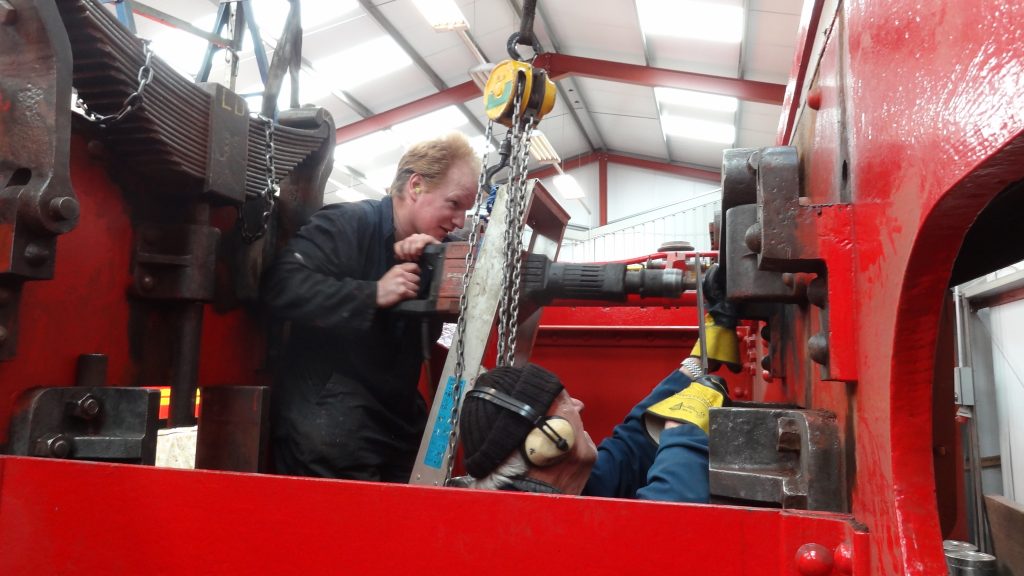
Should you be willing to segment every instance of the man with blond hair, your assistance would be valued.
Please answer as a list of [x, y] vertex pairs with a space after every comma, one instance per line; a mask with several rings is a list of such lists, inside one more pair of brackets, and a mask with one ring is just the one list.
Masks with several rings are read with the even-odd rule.
[[[449, 233], [462, 227], [475, 198], [480, 164], [465, 135], [452, 134], [414, 145], [402, 156], [388, 194], [382, 199], [329, 205], [319, 210], [288, 244], [269, 272], [262, 296], [273, 316], [290, 323], [289, 335], [272, 393], [272, 447], [275, 472], [284, 474], [406, 483], [410, 475], [426, 419], [425, 403], [418, 390], [423, 333], [420, 322], [391, 312], [394, 305], [418, 295], [420, 270], [416, 262], [426, 245], [443, 241]], [[440, 326], [426, 337], [436, 339]]]

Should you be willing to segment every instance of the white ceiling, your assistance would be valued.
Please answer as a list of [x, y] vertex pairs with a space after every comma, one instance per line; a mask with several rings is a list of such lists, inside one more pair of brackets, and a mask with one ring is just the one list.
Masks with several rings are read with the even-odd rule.
[[[534, 30], [545, 52], [785, 85], [792, 65], [802, 0], [648, 0], [539, 0]], [[302, 102], [323, 106], [333, 114], [336, 125], [342, 127], [469, 81], [468, 70], [479, 63], [463, 38], [456, 32], [435, 32], [410, 0], [303, 0], [303, 56], [315, 70], [302, 78]], [[772, 145], [781, 110], [779, 105], [740, 101], [734, 110], [699, 112], [700, 120], [735, 125], [733, 142], [711, 142], [673, 133], [661, 116], [688, 112], [659, 102], [652, 87], [591, 78], [571, 77], [559, 81], [561, 91], [555, 109], [538, 125], [564, 160], [601, 150], [663, 162], [719, 170], [723, 148]], [[334, 200], [379, 196], [406, 144], [435, 135], [412, 123], [413, 134], [396, 130], [371, 135], [339, 148], [337, 164], [328, 189]], [[470, 27], [467, 34], [490, 63], [506, 59], [506, 40], [520, 27], [516, 11], [522, 0], [456, 0]], [[138, 35], [154, 40], [154, 51], [184, 73], [195, 75], [205, 49], [205, 41], [136, 14]], [[669, 32], [691, 25], [690, 19], [724, 7], [736, 7], [743, 14], [742, 40], [729, 42], [676, 37]], [[218, 0], [142, 0], [142, 3], [208, 30], [212, 28]], [[276, 45], [288, 8], [288, 0], [250, 0], [267, 45]], [[671, 22], [646, 31], [639, 22], [645, 2], [689, 10]], [[262, 89], [250, 42], [245, 43], [235, 90], [243, 93]], [[483, 135], [477, 127], [486, 123], [479, 97], [472, 99], [461, 108], [476, 118], [474, 122], [455, 107], [438, 114], [463, 119], [458, 128], [471, 137]], [[215, 57], [211, 80], [225, 81], [224, 52]], [[390, 141], [390, 148], [369, 155], [372, 141]], [[368, 42], [375, 48], [371, 56], [356, 56], [352, 53]], [[358, 101], [363, 108], [346, 104], [345, 99]], [[410, 55], [400, 46], [403, 42], [414, 52]], [[258, 107], [258, 98], [251, 99], [250, 107]]]

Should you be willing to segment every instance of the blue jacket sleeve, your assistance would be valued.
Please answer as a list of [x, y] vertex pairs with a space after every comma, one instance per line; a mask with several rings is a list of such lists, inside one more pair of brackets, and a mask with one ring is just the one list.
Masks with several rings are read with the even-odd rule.
[[707, 436], [696, 426], [686, 424], [662, 432], [660, 447], [649, 436], [645, 427], [643, 415], [650, 406], [686, 388], [692, 381], [677, 369], [660, 382], [649, 395], [632, 409], [622, 423], [615, 427], [612, 436], [603, 441], [599, 447], [597, 460], [583, 492], [584, 495], [684, 502], [707, 502], [709, 497], [708, 486], [708, 461]]

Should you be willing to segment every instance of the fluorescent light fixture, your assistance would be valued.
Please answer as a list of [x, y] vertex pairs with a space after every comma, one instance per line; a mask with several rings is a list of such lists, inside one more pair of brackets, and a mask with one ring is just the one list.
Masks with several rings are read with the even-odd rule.
[[412, 0], [415, 6], [436, 31], [445, 31], [464, 30], [469, 28], [468, 22], [454, 0]]
[[457, 130], [470, 122], [465, 115], [458, 107], [452, 105], [416, 118], [392, 126], [391, 130], [404, 142], [408, 145], [424, 140], [436, 137], [445, 133]]
[[486, 153], [490, 154], [495, 151], [495, 149], [492, 143], [486, 140], [485, 135], [479, 135], [474, 137], [470, 138], [470, 144], [476, 152], [478, 156], [482, 156]]
[[531, 135], [531, 141], [530, 154], [537, 162], [543, 165], [559, 164], [561, 159], [544, 133], [539, 130], [534, 130]]
[[408, 55], [390, 36], [382, 36], [326, 57], [313, 63], [313, 67], [319, 74], [332, 78], [332, 83], [338, 87], [347, 90], [387, 75], [413, 63]]
[[[198, 71], [208, 44], [206, 40], [183, 30], [168, 25], [152, 37], [150, 45], [153, 52], [179, 73], [194, 78]], [[189, 23], [202, 30], [212, 31], [216, 15], [212, 13]], [[215, 58], [212, 62], [216, 63], [219, 59]]]
[[335, 162], [356, 166], [365, 164], [387, 154], [393, 154], [402, 152], [402, 143], [388, 130], [381, 130], [343, 143], [336, 146], [334, 152]]
[[382, 194], [386, 195], [390, 186], [392, 185], [396, 173], [395, 166], [368, 171], [362, 180], [365, 185]]
[[574, 177], [570, 174], [560, 173], [553, 178], [553, 183], [556, 188], [564, 199], [581, 199], [585, 197], [584, 191]]
[[731, 6], [705, 2], [686, 0], [636, 0], [637, 9], [641, 27], [647, 35], [671, 36], [725, 43], [737, 43], [741, 41], [744, 29], [744, 11], [740, 5]]
[[685, 138], [727, 144], [735, 142], [735, 127], [730, 124], [677, 116], [666, 116], [662, 116], [662, 125], [666, 134]]
[[662, 106], [678, 106], [705, 110], [727, 112], [735, 112], [738, 107], [738, 100], [733, 97], [694, 91], [661, 87], [655, 87], [654, 91], [657, 99]]
[[485, 88], [491, 73], [495, 66], [493, 63], [483, 63], [473, 67], [468, 72], [473, 81], [482, 92]]
[[[342, 18], [359, 12], [359, 3], [355, 0], [301, 0], [301, 22], [305, 32], [313, 31]], [[276, 39], [281, 37], [290, 8], [291, 3], [284, 0], [252, 0], [253, 14], [262, 33]]]

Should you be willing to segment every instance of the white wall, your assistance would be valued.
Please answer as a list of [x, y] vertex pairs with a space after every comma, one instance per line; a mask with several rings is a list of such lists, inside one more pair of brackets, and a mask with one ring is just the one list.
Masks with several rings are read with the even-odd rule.
[[609, 223], [643, 212], [685, 200], [719, 188], [719, 183], [684, 178], [668, 174], [623, 165], [609, 164], [608, 177], [608, 219]]
[[1008, 498], [1024, 504], [1024, 301], [1016, 301], [992, 308], [988, 315], [978, 314], [982, 325], [991, 339], [991, 350], [992, 372], [998, 415], [998, 438], [1001, 460], [1003, 493]]
[[573, 175], [585, 193], [584, 201], [563, 199], [553, 183], [553, 177], [541, 179], [541, 183], [570, 215], [570, 225], [588, 228], [596, 227], [599, 223], [599, 167], [596, 162], [565, 172]]

